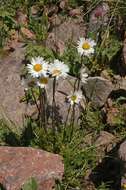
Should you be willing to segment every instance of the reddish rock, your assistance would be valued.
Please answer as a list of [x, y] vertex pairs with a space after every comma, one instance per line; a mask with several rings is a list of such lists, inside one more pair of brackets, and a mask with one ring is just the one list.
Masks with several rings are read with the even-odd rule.
[[52, 189], [55, 184], [55, 179], [62, 179], [64, 168], [62, 161], [62, 157], [58, 155], [47, 152], [42, 150], [30, 148], [18, 147], [0, 147], [0, 182], [6, 190], [19, 190], [26, 181], [32, 177], [34, 177], [36, 180], [38, 184], [38, 190], [52, 190]]
[[29, 39], [35, 39], [35, 34], [28, 29], [24, 27], [22, 27], [21, 30], [21, 34], [25, 37]]
[[82, 10], [79, 8], [75, 8], [77, 9], [73, 9], [69, 11], [69, 15], [72, 17], [74, 17], [80, 15], [81, 15]]

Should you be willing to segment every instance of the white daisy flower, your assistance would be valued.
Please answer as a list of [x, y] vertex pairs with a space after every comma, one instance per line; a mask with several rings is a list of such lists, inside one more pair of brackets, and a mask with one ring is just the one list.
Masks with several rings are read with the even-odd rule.
[[72, 93], [68, 96], [67, 95], [68, 103], [69, 101], [71, 105], [78, 104], [79, 104], [81, 99], [82, 99], [82, 92], [80, 91], [74, 91], [76, 92]]
[[88, 74], [86, 73], [86, 69], [84, 67], [80, 72], [80, 74], [81, 82], [86, 83], [88, 78]]
[[94, 53], [94, 46], [96, 46], [96, 42], [95, 44], [94, 40], [90, 39], [80, 38], [79, 42], [78, 40], [78, 45], [77, 50], [78, 48], [78, 53], [80, 53], [80, 55], [89, 56]]
[[37, 85], [41, 88], [46, 88], [48, 84], [49, 80], [49, 78], [47, 77], [40, 77], [37, 81]]
[[32, 58], [31, 62], [32, 63], [27, 65], [28, 71], [31, 75], [31, 76], [35, 78], [38, 77], [43, 76], [41, 75], [46, 76], [48, 68], [48, 63], [41, 57], [34, 57], [36, 58]]
[[54, 59], [54, 63], [50, 64], [49, 69], [49, 71], [53, 78], [54, 77], [59, 78], [59, 77], [63, 77], [63, 78], [67, 77], [69, 71], [69, 67], [67, 65], [60, 61], [56, 59], [55, 61]]

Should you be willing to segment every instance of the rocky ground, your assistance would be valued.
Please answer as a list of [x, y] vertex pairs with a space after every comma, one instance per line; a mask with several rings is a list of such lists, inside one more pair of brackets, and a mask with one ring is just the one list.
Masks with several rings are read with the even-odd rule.
[[[36, 117], [37, 110], [34, 104], [26, 104], [22, 99], [25, 95], [23, 83], [21, 78], [23, 67], [29, 59], [30, 50], [26, 49], [31, 42], [33, 47], [35, 44], [43, 45], [54, 53], [63, 56], [69, 42], [76, 43], [80, 36], [86, 37], [88, 33], [99, 31], [100, 28], [108, 26], [112, 18], [113, 26], [115, 21], [111, 14], [111, 7], [109, 3], [103, 2], [92, 8], [88, 15], [88, 23], [83, 19], [86, 15], [85, 8], [82, 4], [77, 6], [71, 6], [67, 0], [61, 0], [60, 2], [38, 7], [35, 3], [30, 8], [30, 14], [35, 20], [40, 13], [43, 12], [45, 16], [43, 19], [47, 16], [48, 20], [46, 27], [47, 33], [42, 36], [35, 31], [29, 23], [29, 16], [26, 10], [18, 9], [14, 18], [16, 24], [20, 23], [19, 29], [11, 30], [7, 41], [1, 49], [0, 54], [0, 119], [5, 120], [13, 132], [20, 133], [24, 126], [26, 117], [30, 117], [34, 120]], [[116, 52], [116, 49], [111, 50], [117, 53], [106, 64], [100, 65], [100, 69], [94, 66], [87, 68], [90, 76], [85, 84], [81, 83], [81, 87], [86, 98], [93, 108], [93, 114], [97, 110], [102, 120], [103, 128], [97, 129], [93, 128], [99, 121], [95, 120], [93, 124], [88, 120], [88, 114], [85, 126], [81, 119], [78, 124], [87, 129], [86, 136], [85, 134], [83, 147], [95, 145], [97, 158], [96, 164], [87, 170], [83, 177], [82, 185], [84, 190], [114, 190], [121, 190], [121, 184], [125, 185], [126, 169], [125, 165], [126, 159], [126, 145], [125, 141], [126, 133], [125, 127], [126, 119], [126, 79], [125, 75], [126, 71], [126, 48], [125, 29], [121, 15], [120, 18], [115, 17], [118, 26], [115, 29], [118, 35], [120, 33], [121, 48]], [[36, 178], [39, 186], [38, 189], [43, 190], [49, 190], [54, 189], [55, 180], [59, 180], [64, 179], [64, 165], [62, 156], [37, 149], [18, 147], [10, 147], [8, 142], [7, 147], [0, 146], [0, 186], [8, 190], [17, 190], [22, 187], [26, 180], [32, 177]], [[64, 92], [69, 94], [73, 89], [73, 85], [76, 79], [76, 76], [70, 76], [69, 78], [59, 82], [56, 87], [57, 110], [56, 111], [57, 118], [60, 123], [64, 122], [67, 114], [68, 106], [64, 102]], [[51, 88], [48, 88], [49, 106], [51, 106], [52, 99], [51, 92]], [[75, 117], [77, 122], [81, 112], [77, 108]], [[102, 183], [109, 185], [108, 189], [104, 187], [99, 188]], [[102, 16], [102, 21], [98, 18]], [[92, 72], [92, 68], [97, 69]], [[71, 187], [71, 190], [76, 189]], [[90, 124], [92, 128], [89, 128]], [[84, 108], [83, 102], [82, 107]], [[65, 187], [70, 190], [70, 188]], [[20, 144], [15, 145], [19, 146]], [[104, 40], [104, 32], [103, 37]]]

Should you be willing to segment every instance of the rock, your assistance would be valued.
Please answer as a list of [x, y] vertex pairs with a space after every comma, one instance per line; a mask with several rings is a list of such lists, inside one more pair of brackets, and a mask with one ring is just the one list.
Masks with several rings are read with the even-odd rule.
[[87, 83], [83, 84], [82, 88], [84, 92], [84, 93], [89, 100], [90, 102], [91, 100], [92, 105], [96, 107], [102, 107], [106, 101], [109, 95], [112, 91], [113, 90], [113, 86], [111, 82], [110, 81], [105, 79], [101, 77], [90, 77], [87, 79]]
[[[70, 93], [74, 91], [74, 85], [76, 78], [69, 76], [65, 79], [59, 79], [57, 83], [56, 90], [55, 98], [56, 100], [56, 104], [57, 108], [55, 112], [56, 118], [59, 121], [57, 122], [61, 122], [61, 123], [66, 121], [67, 116], [69, 107], [69, 103], [66, 102], [66, 96], [70, 94]], [[48, 94], [49, 105], [51, 106], [52, 104], [52, 80], [49, 85]], [[75, 111], [75, 123], [77, 123], [80, 115], [80, 110], [81, 110], [79, 106], [77, 105], [76, 104]], [[73, 111], [70, 111], [69, 118], [68, 117], [68, 122], [70, 121], [71, 113]], [[83, 108], [84, 109], [83, 101], [82, 100], [81, 105]], [[83, 98], [85, 101], [84, 97]]]
[[[57, 39], [59, 39], [65, 42], [66, 42], [70, 39], [72, 39], [75, 43], [79, 38], [80, 37], [84, 37], [85, 35], [86, 28], [83, 22], [83, 18], [82, 20], [80, 19], [75, 19], [69, 18], [68, 20], [63, 22], [60, 26], [56, 28], [56, 34], [55, 34]], [[55, 29], [55, 27], [53, 31], [54, 33]]]
[[109, 19], [108, 14], [108, 13], [110, 9], [107, 3], [104, 2], [104, 3], [99, 4], [91, 13], [89, 23], [89, 31], [96, 31], [102, 26], [100, 25], [106, 26], [108, 22]]
[[114, 142], [115, 138], [115, 136], [110, 133], [106, 131], [101, 131], [98, 138], [97, 139], [94, 144], [96, 144], [94, 145], [98, 147], [101, 146], [107, 146], [112, 143]]
[[119, 75], [114, 75], [114, 82], [113, 83], [114, 87], [114, 91], [122, 90], [126, 91], [126, 77], [122, 77]]
[[106, 79], [111, 81], [111, 79], [110, 75], [107, 70], [103, 70], [101, 73], [101, 77], [105, 78]]
[[0, 147], [0, 182], [6, 190], [17, 190], [21, 189], [22, 185], [28, 181], [31, 177], [35, 178], [38, 184], [38, 190], [52, 190], [52, 189], [55, 184], [55, 179], [57, 179], [61, 180], [63, 175], [64, 169], [61, 156], [54, 154], [41, 150], [32, 148], [16, 147]]
[[68, 0], [61, 0], [59, 6], [61, 9], [64, 9], [68, 7]]
[[116, 144], [116, 140], [115, 136], [110, 133], [106, 131], [101, 131], [99, 135], [94, 143], [94, 144], [96, 147], [96, 148], [98, 155], [98, 161], [101, 162], [102, 162], [102, 160], [105, 156], [106, 153], [111, 151]]
[[61, 56], [63, 54], [65, 49], [65, 45], [63, 41], [58, 40], [56, 44], [56, 50]]
[[[22, 63], [24, 59], [24, 53], [25, 49], [23, 48], [23, 44], [18, 45], [15, 51], [5, 58], [1, 60], [0, 61], [1, 70], [0, 71], [1, 78], [0, 79], [0, 88], [2, 89], [0, 95], [0, 117], [1, 119], [4, 115], [10, 120], [17, 126], [22, 126], [23, 122], [24, 116], [36, 116], [37, 109], [36, 109], [35, 105], [25, 104], [26, 103], [20, 101], [23, 96], [25, 95], [24, 90], [25, 87], [21, 85], [22, 81], [20, 79], [20, 74]], [[57, 110], [56, 115], [59, 120], [63, 122], [65, 121], [67, 116], [69, 104], [65, 102], [65, 98], [66, 96], [63, 92], [69, 95], [72, 90], [73, 92], [73, 86], [72, 86], [75, 82], [76, 78], [68, 77], [70, 78], [64, 80], [59, 78], [56, 92]], [[49, 87], [48, 94], [48, 98], [50, 107], [51, 109], [52, 101], [52, 82]], [[79, 118], [80, 108], [79, 109], [77, 105], [75, 121]], [[81, 102], [82, 106], [84, 105]], [[51, 110], [50, 113], [51, 115]]]
[[28, 39], [33, 39], [31, 40], [35, 39], [35, 34], [28, 29], [24, 27], [22, 27], [21, 30], [21, 34]]
[[79, 8], [75, 8], [77, 9], [73, 9], [69, 11], [69, 15], [72, 17], [74, 17], [80, 15], [81, 15], [82, 10]]
[[60, 16], [56, 14], [56, 15], [53, 16], [49, 18], [49, 21], [51, 25], [51, 27], [55, 27], [60, 25], [62, 21], [62, 20], [61, 16]]
[[126, 189], [124, 187], [125, 184], [126, 186], [126, 139], [120, 146], [119, 150], [118, 151], [118, 155], [122, 163], [122, 169], [121, 167], [122, 171], [121, 172], [122, 176], [121, 181], [121, 185], [122, 189]]
[[86, 33], [86, 28], [83, 22], [83, 19], [82, 18], [72, 19], [74, 18], [69, 18], [69, 19], [64, 21], [63, 23], [58, 26], [53, 28], [52, 32], [48, 35], [48, 37], [46, 41], [46, 46], [52, 49], [54, 50], [52, 51], [56, 51], [56, 48], [57, 44], [59, 41], [64, 43], [65, 45], [68, 41], [69, 40], [73, 40], [71, 41], [78, 42], [76, 41], [80, 38], [78, 37], [84, 37]]
[[50, 33], [48, 37], [48, 42], [47, 40], [46, 45], [49, 49], [50, 48], [61, 55], [62, 55], [65, 49], [65, 45], [64, 42], [58, 39], [56, 41], [55, 36], [55, 34], [54, 33]]
[[10, 30], [9, 34], [10, 36], [10, 37], [7, 42], [6, 45], [6, 47], [3, 47], [9, 50], [12, 50], [10, 49], [14, 50], [19, 42], [19, 35], [18, 31], [14, 30]]
[[[125, 66], [126, 66], [126, 37], [123, 43], [123, 57]], [[125, 36], [126, 36], [126, 35], [125, 34]]]
[[120, 146], [118, 153], [120, 159], [124, 161], [125, 163], [126, 161], [126, 141], [124, 141]]
[[[23, 125], [23, 119], [26, 114], [27, 116], [27, 110], [35, 111], [35, 109], [31, 106], [30, 105], [28, 106], [24, 103], [20, 103], [20, 99], [24, 96], [24, 87], [21, 85], [20, 74], [22, 63], [22, 62], [24, 59], [24, 53], [25, 49], [23, 48], [23, 44], [20, 44], [18, 43], [14, 52], [9, 54], [8, 56], [1, 60], [0, 61], [0, 68], [1, 66], [0, 73], [0, 87], [1, 91], [0, 96], [0, 118], [1, 118], [5, 117], [11, 121], [17, 126]], [[29, 115], [29, 111], [28, 112]]]

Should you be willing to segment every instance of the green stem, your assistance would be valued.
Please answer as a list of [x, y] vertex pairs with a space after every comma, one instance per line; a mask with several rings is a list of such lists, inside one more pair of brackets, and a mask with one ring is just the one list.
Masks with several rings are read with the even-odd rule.
[[[80, 88], [80, 84], [81, 80], [79, 75], [78, 79], [77, 90], [77, 92]], [[83, 54], [81, 57], [80, 69], [81, 71], [83, 60]]]
[[40, 116], [40, 109], [38, 105], [37, 101], [32, 88], [31, 89], [31, 93], [32, 95], [36, 106], [39, 114]]
[[45, 119], [44, 117], [45, 125], [46, 130], [47, 128], [47, 96], [46, 89], [44, 89], [44, 115]]
[[71, 118], [71, 126], [70, 124], [71, 127], [70, 140], [71, 141], [73, 134], [74, 127], [75, 113], [75, 103], [73, 106]]
[[70, 111], [71, 109], [71, 105], [69, 105], [68, 112], [64, 126], [63, 137], [63, 141], [64, 143], [66, 132], [66, 127], [69, 116]]
[[44, 90], [39, 87], [40, 97], [40, 127], [43, 127], [45, 132], [47, 133], [47, 131], [45, 121], [45, 97], [44, 99], [45, 95], [45, 90]]
[[53, 84], [53, 94], [52, 107], [52, 127], [53, 133], [54, 143], [53, 141], [54, 151], [55, 149], [55, 137], [56, 133], [55, 124], [55, 106], [56, 108], [55, 98], [56, 84], [56, 77], [54, 77]]

